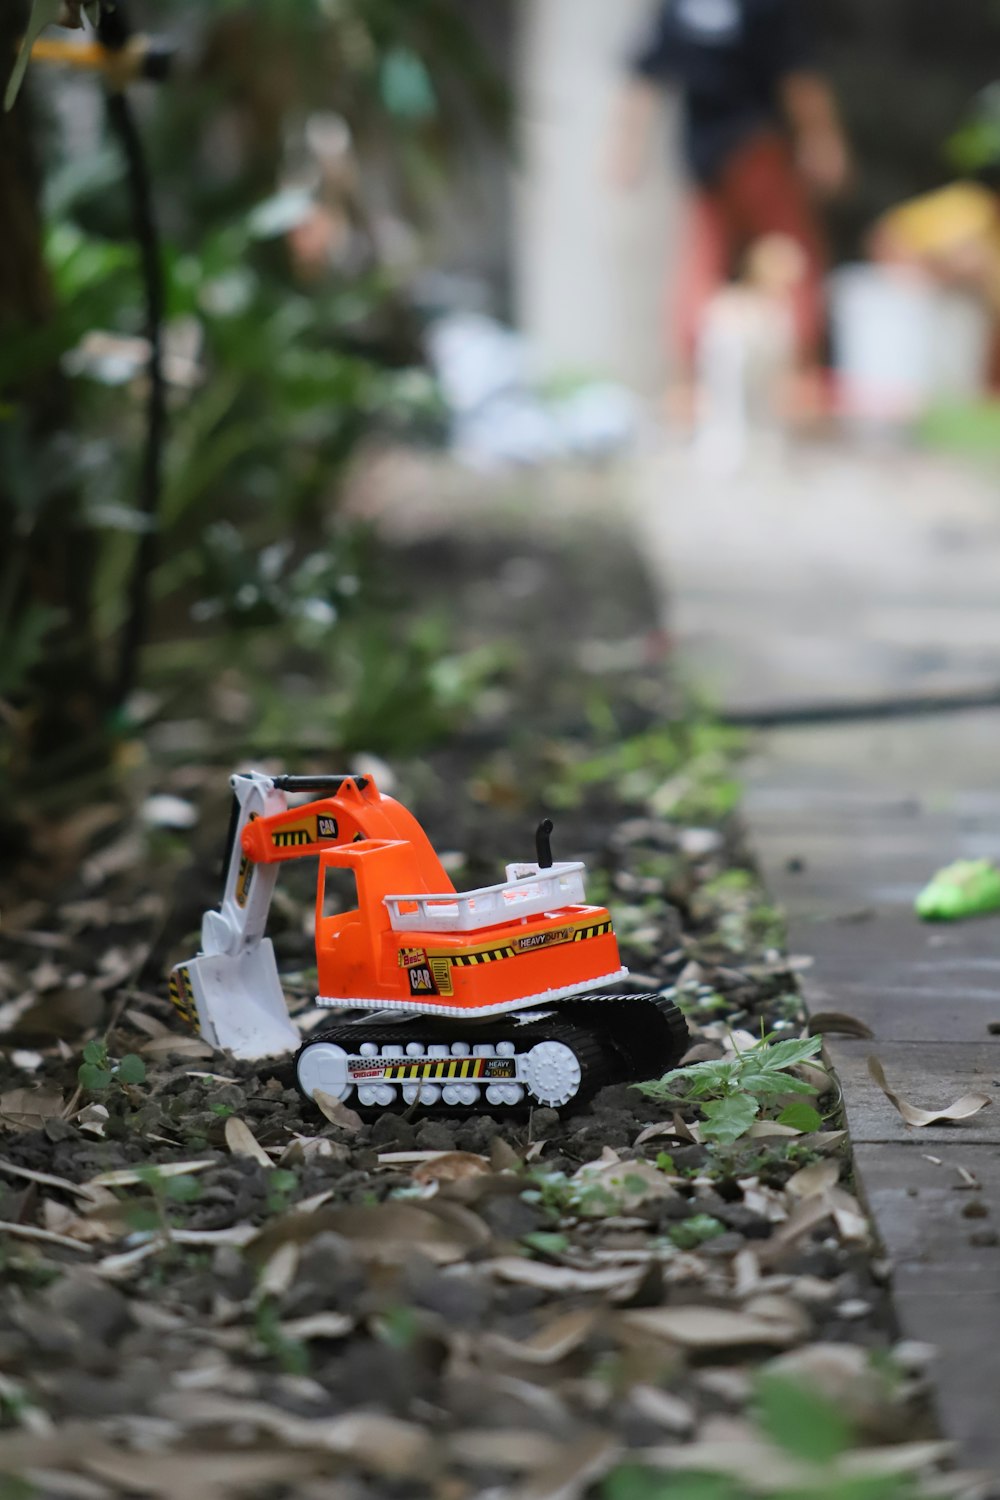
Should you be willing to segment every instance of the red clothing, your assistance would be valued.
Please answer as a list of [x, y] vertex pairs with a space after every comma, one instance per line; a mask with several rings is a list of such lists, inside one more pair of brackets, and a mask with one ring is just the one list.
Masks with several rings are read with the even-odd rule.
[[823, 235], [805, 185], [796, 169], [789, 144], [779, 133], [768, 131], [756, 135], [730, 157], [712, 185], [698, 188], [690, 196], [669, 313], [672, 342], [678, 344], [686, 367], [691, 369], [704, 312], [710, 299], [738, 270], [740, 257], [756, 239], [771, 234], [786, 234], [800, 245], [806, 257], [806, 273], [793, 295], [800, 356], [806, 361], [818, 357], [824, 321], [823, 281], [827, 265]]

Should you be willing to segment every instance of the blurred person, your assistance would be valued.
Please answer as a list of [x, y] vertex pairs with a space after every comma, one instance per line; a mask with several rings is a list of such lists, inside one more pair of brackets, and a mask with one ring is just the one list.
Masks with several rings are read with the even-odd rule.
[[841, 192], [850, 176], [850, 156], [833, 93], [817, 68], [814, 43], [801, 0], [663, 0], [651, 30], [630, 59], [630, 83], [620, 103], [613, 144], [612, 175], [621, 186], [633, 186], [641, 174], [663, 87], [677, 86], [683, 98], [685, 163], [691, 180], [674, 286], [669, 297], [670, 333], [687, 381], [694, 376], [700, 328], [709, 305], [753, 242], [778, 234], [796, 243], [802, 254], [802, 271], [788, 291], [793, 312], [797, 363], [804, 372], [817, 369], [824, 323], [823, 283], [827, 254], [815, 200]]

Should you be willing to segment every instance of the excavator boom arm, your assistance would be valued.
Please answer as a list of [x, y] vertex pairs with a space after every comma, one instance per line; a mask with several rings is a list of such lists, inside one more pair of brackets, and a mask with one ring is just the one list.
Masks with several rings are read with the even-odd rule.
[[[432, 881], [428, 889], [451, 890], [452, 886], [424, 832], [412, 814], [392, 798], [382, 795], [370, 777], [346, 777], [327, 780], [326, 787], [334, 788], [328, 795], [290, 809], [265, 813], [247, 820], [240, 833], [241, 853], [256, 864], [269, 865], [368, 839], [404, 841], [412, 845], [415, 878]], [[318, 778], [280, 778], [274, 783], [276, 791], [318, 789]]]

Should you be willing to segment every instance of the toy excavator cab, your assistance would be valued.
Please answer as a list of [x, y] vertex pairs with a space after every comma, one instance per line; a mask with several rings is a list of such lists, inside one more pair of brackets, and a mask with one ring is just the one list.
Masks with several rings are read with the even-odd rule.
[[[673, 1064], [687, 1045], [686, 1025], [673, 1003], [660, 995], [610, 995], [607, 988], [626, 978], [608, 910], [586, 903], [582, 863], [553, 861], [549, 819], [537, 827], [535, 862], [508, 865], [504, 882], [470, 891], [456, 891], [417, 820], [394, 799], [382, 795], [370, 777], [273, 777], [251, 773], [232, 777], [234, 809], [227, 842], [221, 906], [203, 916], [201, 952], [171, 973], [171, 995], [179, 1011], [212, 1045], [252, 1060], [295, 1051], [298, 1085], [309, 1098], [319, 1089], [364, 1108], [425, 1106], [510, 1108], [529, 1100], [558, 1107], [576, 1107], [603, 1082], [648, 1076]], [[305, 856], [319, 857], [316, 914], [317, 1006], [360, 1015], [299, 1044], [299, 1033], [287, 1012], [266, 923], [279, 863]], [[357, 903], [349, 911], [326, 911], [327, 876], [337, 868], [355, 876]], [[313, 793], [311, 801], [289, 808], [288, 793]]]

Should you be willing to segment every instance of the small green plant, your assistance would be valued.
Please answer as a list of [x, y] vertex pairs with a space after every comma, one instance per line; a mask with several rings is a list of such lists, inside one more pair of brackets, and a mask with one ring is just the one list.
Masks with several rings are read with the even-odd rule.
[[275, 1298], [271, 1296], [264, 1296], [258, 1304], [255, 1315], [255, 1335], [262, 1349], [277, 1362], [286, 1374], [302, 1376], [309, 1374], [310, 1360], [308, 1345], [302, 1341], [290, 1337], [282, 1327], [279, 1307]]
[[293, 1171], [277, 1168], [268, 1173], [268, 1187], [266, 1203], [267, 1211], [273, 1214], [283, 1213], [289, 1205], [290, 1198], [299, 1185], [299, 1179]]
[[197, 1177], [187, 1173], [172, 1176], [165, 1173], [154, 1163], [137, 1169], [138, 1180], [149, 1190], [150, 1198], [146, 1200], [126, 1200], [123, 1209], [123, 1216], [133, 1230], [147, 1232], [159, 1228], [164, 1242], [172, 1243], [174, 1226], [169, 1212], [173, 1205], [193, 1203], [200, 1198], [202, 1187]]
[[[665, 1103], [698, 1103], [703, 1113], [702, 1140], [718, 1144], [730, 1144], [745, 1135], [762, 1111], [763, 1102], [791, 1094], [812, 1095], [815, 1089], [789, 1071], [795, 1067], [816, 1058], [822, 1047], [822, 1037], [780, 1040], [768, 1035], [744, 1052], [671, 1070], [662, 1079], [636, 1085], [643, 1094]], [[810, 1129], [817, 1129], [822, 1119], [814, 1109], [808, 1116], [800, 1108], [794, 1116]], [[795, 1123], [793, 1128], [804, 1129], [803, 1124]]]
[[713, 1216], [705, 1214], [697, 1214], [672, 1226], [669, 1232], [669, 1238], [679, 1250], [692, 1250], [725, 1232], [725, 1226]]
[[570, 1241], [567, 1235], [554, 1231], [532, 1231], [522, 1236], [521, 1242], [528, 1248], [540, 1254], [554, 1256], [564, 1253], [569, 1247]]
[[83, 1060], [78, 1069], [78, 1081], [81, 1087], [89, 1092], [104, 1093], [116, 1085], [123, 1086], [143, 1084], [146, 1077], [145, 1063], [138, 1055], [129, 1053], [117, 1061], [110, 1059], [106, 1041], [96, 1039], [87, 1043], [83, 1050]]
[[556, 1216], [602, 1217], [615, 1213], [620, 1206], [614, 1194], [599, 1183], [590, 1184], [574, 1181], [564, 1173], [537, 1168], [529, 1174], [530, 1185], [521, 1195], [527, 1202], [536, 1204]]
[[372, 1325], [377, 1338], [391, 1348], [402, 1351], [412, 1348], [420, 1334], [420, 1326], [417, 1314], [413, 1308], [403, 1304], [394, 1304], [381, 1313]]

